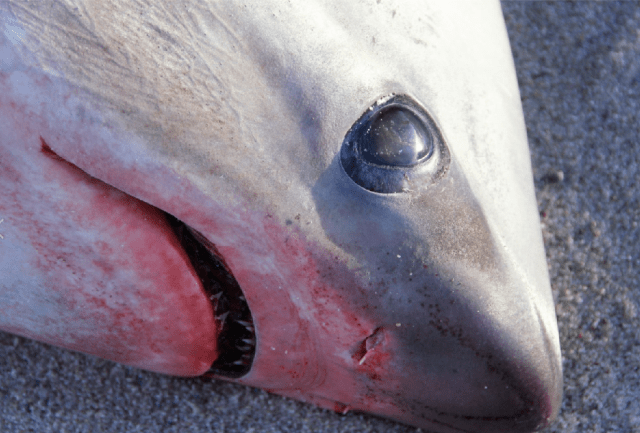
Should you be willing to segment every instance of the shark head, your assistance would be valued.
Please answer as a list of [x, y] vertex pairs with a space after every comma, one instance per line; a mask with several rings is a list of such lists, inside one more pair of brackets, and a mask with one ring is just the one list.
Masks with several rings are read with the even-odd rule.
[[205, 374], [246, 384], [339, 411], [361, 410], [440, 432], [532, 431], [548, 424], [557, 414], [561, 398], [562, 376], [558, 333], [534, 194], [526, 134], [512, 58], [498, 2], [487, 4], [438, 1], [396, 5], [392, 2], [263, 2], [245, 5], [232, 2], [56, 1], [46, 5], [18, 0], [2, 3], [0, 43], [0, 219], [0, 306], [0, 329], [162, 373], [189, 376]]

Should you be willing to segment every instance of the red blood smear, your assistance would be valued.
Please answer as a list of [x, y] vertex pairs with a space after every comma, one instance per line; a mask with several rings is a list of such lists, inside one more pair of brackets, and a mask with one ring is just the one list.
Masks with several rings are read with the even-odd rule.
[[[4, 190], [0, 200], [0, 209], [10, 231], [0, 246], [0, 266], [15, 269], [0, 279], [3, 313], [0, 318], [0, 329], [141, 368], [174, 375], [195, 376], [204, 373], [217, 357], [216, 348], [218, 330], [212, 306], [176, 237], [159, 210], [92, 177], [55, 155], [42, 139], [19, 128], [15, 126], [0, 141], [0, 182]], [[8, 106], [3, 105], [1, 114], [6, 115]], [[16, 132], [26, 132], [21, 138]], [[27, 272], [20, 275], [18, 268]]]

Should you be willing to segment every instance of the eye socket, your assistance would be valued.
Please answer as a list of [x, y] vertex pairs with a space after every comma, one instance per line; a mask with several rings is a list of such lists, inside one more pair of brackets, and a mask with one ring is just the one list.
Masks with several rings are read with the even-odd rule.
[[395, 193], [415, 190], [430, 185], [446, 173], [450, 159], [449, 153], [435, 122], [419, 104], [407, 95], [392, 95], [377, 102], [365, 112], [346, 134], [341, 151], [341, 162], [344, 170], [358, 185], [370, 191], [381, 193]]

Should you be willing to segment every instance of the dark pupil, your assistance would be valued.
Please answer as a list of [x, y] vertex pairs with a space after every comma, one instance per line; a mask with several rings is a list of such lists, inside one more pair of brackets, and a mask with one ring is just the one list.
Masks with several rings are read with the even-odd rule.
[[423, 158], [431, 153], [432, 143], [428, 132], [420, 119], [410, 111], [401, 107], [389, 107], [374, 115], [362, 139], [360, 148], [364, 158], [371, 163], [392, 166], [410, 166], [416, 164]]

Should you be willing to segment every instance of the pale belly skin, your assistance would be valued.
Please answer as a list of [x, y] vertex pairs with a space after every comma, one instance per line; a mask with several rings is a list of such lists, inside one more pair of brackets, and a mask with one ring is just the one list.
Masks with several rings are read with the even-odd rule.
[[[214, 369], [216, 376], [340, 411], [362, 410], [439, 432], [525, 432], [546, 426], [557, 414], [563, 391], [559, 341], [534, 195], [526, 135], [513, 63], [498, 2], [323, 2], [319, 4], [260, 1], [249, 5], [234, 2], [6, 1], [0, 4], [0, 165], [2, 237], [0, 241], [0, 329], [149, 370], [184, 376], [203, 375], [227, 350], [219, 338], [227, 323], [167, 217], [167, 213], [199, 233], [235, 278], [251, 313], [250, 357], [237, 362], [247, 369], [235, 377]], [[356, 184], [344, 170], [340, 157], [345, 135], [376, 101], [391, 95], [408, 95], [426, 110], [441, 133], [446, 158], [438, 175], [394, 193], [374, 193]]]

